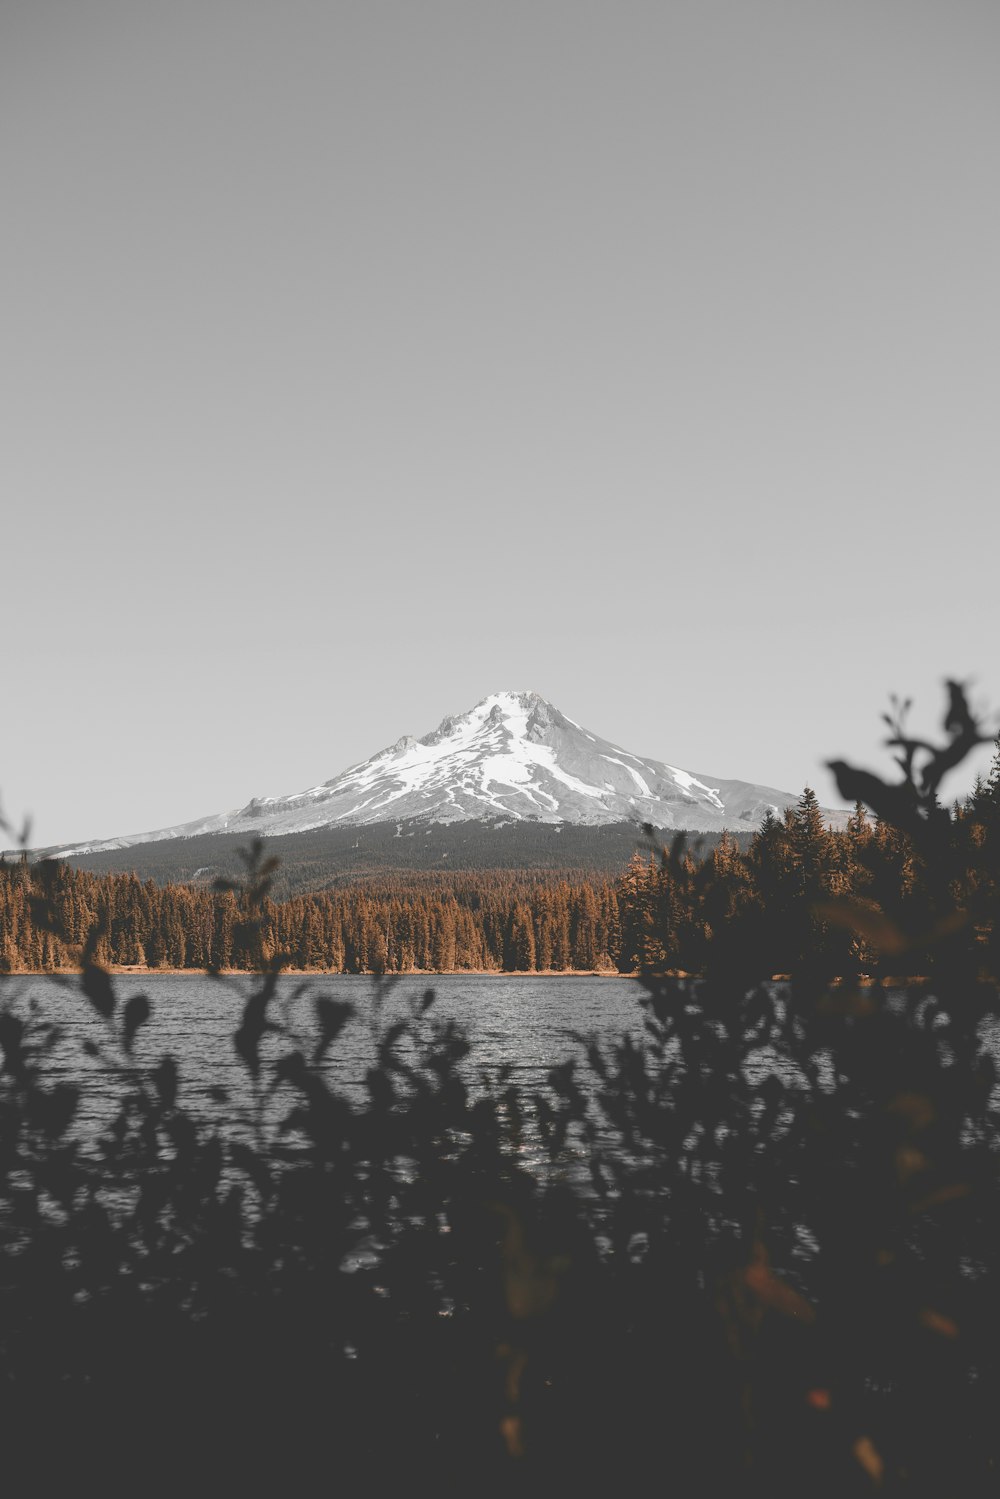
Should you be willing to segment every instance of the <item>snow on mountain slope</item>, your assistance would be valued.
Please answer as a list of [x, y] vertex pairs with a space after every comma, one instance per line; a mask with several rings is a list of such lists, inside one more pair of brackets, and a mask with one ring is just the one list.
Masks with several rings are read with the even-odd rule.
[[302, 793], [280, 798], [255, 798], [242, 809], [153, 832], [59, 849], [62, 856], [117, 849], [163, 839], [227, 832], [274, 835], [301, 832], [334, 824], [354, 825], [410, 819], [441, 823], [463, 820], [523, 819], [553, 823], [592, 824], [630, 822], [697, 831], [756, 827], [769, 807], [779, 814], [796, 797], [767, 787], [697, 775], [658, 761], [639, 757], [588, 732], [535, 693], [501, 692], [486, 697], [467, 713], [445, 719], [436, 731], [418, 740], [409, 736], [327, 782]]

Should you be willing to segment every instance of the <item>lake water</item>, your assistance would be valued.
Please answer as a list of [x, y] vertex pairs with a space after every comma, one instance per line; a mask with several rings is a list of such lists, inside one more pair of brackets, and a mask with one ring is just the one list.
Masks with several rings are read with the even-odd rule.
[[[308, 1050], [316, 1037], [314, 1002], [319, 995], [350, 1003], [356, 1011], [330, 1050], [323, 1068], [333, 1089], [360, 1106], [366, 1097], [365, 1074], [376, 1060], [378, 1028], [410, 1014], [428, 988], [437, 996], [427, 1019], [460, 1021], [474, 1045], [462, 1071], [473, 1090], [481, 1086], [482, 1073], [506, 1066], [525, 1095], [542, 1088], [552, 1067], [580, 1053], [569, 1032], [594, 1034], [605, 1043], [644, 1036], [643, 987], [633, 979], [594, 976], [466, 975], [404, 977], [387, 982], [360, 975], [287, 976], [280, 977], [270, 1015], [299, 1031]], [[117, 976], [114, 981], [119, 1013], [130, 996], [141, 992], [149, 997], [152, 1014], [135, 1039], [134, 1064], [151, 1070], [166, 1053], [176, 1058], [180, 1077], [179, 1104], [193, 1113], [237, 1130], [250, 1122], [254, 1094], [246, 1067], [235, 1051], [233, 1037], [256, 979], [252, 976], [213, 979], [202, 973]], [[61, 1033], [46, 1062], [45, 1078], [85, 1083], [75, 1128], [82, 1139], [92, 1138], [107, 1120], [121, 1092], [121, 1055], [107, 1045], [108, 1029], [79, 988], [79, 980], [32, 976], [0, 978], [0, 1004], [55, 1022]], [[762, 1049], [746, 1059], [744, 1072], [754, 1085], [772, 1071], [794, 1087], [796, 1080], [782, 1059]], [[262, 1041], [261, 1056], [277, 1058], [295, 1043], [273, 1034]], [[990, 1032], [988, 1048], [1000, 1059], [1000, 1036]], [[287, 1095], [274, 1101], [275, 1116], [287, 1107]], [[101, 1048], [98, 1056], [87, 1055], [85, 1043]]]
[[[331, 1048], [324, 1068], [333, 1087], [360, 1103], [364, 1095], [364, 1076], [376, 1057], [375, 1025], [407, 1015], [429, 987], [437, 996], [428, 1019], [461, 1021], [473, 1042], [473, 1051], [464, 1072], [474, 1087], [482, 1069], [508, 1065], [518, 1086], [528, 1091], [543, 1084], [549, 1070], [575, 1051], [567, 1031], [595, 1032], [606, 1040], [642, 1035], [641, 987], [635, 980], [610, 977], [463, 976], [404, 977], [387, 984], [363, 975], [282, 976], [270, 1014], [315, 1037], [314, 1000], [321, 995], [352, 1004], [357, 1012]], [[180, 1075], [179, 1103], [197, 1113], [236, 1120], [253, 1099], [246, 1068], [234, 1049], [233, 1036], [254, 983], [252, 976], [217, 979], [197, 974], [117, 976], [114, 981], [119, 1011], [132, 994], [145, 993], [153, 1012], [136, 1039], [133, 1058], [140, 1068], [154, 1067], [165, 1053], [176, 1058]], [[79, 1119], [84, 1130], [98, 1126], [115, 1098], [115, 1053], [104, 1045], [109, 1032], [73, 979], [59, 983], [42, 976], [0, 978], [0, 1000], [26, 1017], [32, 1010], [57, 1024], [62, 1034], [45, 1067], [48, 1077], [87, 1081]], [[289, 1049], [289, 1041], [270, 1035], [261, 1046], [262, 1057], [276, 1056]], [[84, 1053], [85, 1041], [101, 1046], [103, 1055], [95, 1058]]]

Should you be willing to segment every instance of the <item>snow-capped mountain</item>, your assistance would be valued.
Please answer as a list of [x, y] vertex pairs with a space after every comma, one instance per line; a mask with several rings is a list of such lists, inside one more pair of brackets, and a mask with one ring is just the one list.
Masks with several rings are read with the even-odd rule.
[[488, 696], [463, 715], [446, 718], [435, 731], [418, 740], [408, 736], [329, 781], [294, 796], [255, 799], [241, 809], [157, 831], [58, 849], [62, 856], [118, 849], [160, 840], [220, 833], [283, 835], [325, 827], [416, 819], [428, 823], [498, 820], [590, 825], [628, 822], [695, 831], [755, 828], [769, 807], [779, 813], [797, 797], [771, 788], [689, 772], [656, 760], [640, 757], [590, 733], [535, 693], [502, 692]]

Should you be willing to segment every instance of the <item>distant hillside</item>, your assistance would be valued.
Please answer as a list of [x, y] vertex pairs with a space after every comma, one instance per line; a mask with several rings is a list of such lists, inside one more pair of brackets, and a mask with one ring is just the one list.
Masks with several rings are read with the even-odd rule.
[[[277, 896], [328, 889], [377, 873], [393, 871], [509, 869], [616, 873], [637, 852], [647, 854], [676, 835], [668, 829], [652, 844], [636, 824], [564, 825], [523, 821], [498, 823], [468, 821], [429, 825], [414, 819], [399, 824], [374, 823], [359, 827], [329, 827], [264, 839], [266, 851], [282, 861], [274, 887]], [[250, 834], [217, 833], [158, 841], [126, 848], [77, 854], [65, 860], [73, 866], [101, 873], [134, 871], [141, 879], [151, 878], [159, 883], [205, 881], [242, 871], [239, 850], [248, 848]], [[709, 850], [719, 842], [718, 833], [692, 833], [689, 846]], [[735, 835], [744, 847], [752, 834]]]

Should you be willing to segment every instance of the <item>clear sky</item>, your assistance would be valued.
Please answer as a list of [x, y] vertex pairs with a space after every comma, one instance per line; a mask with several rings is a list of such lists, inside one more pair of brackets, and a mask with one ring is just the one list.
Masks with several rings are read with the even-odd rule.
[[945, 675], [971, 680], [980, 706], [1000, 705], [998, 574], [1000, 443], [1000, 7], [992, 0], [523, 0], [5, 0], [0, 11], [0, 535], [3, 611], [1, 794], [9, 815], [34, 814], [38, 843], [146, 830], [309, 786], [498, 689], [535, 689], [597, 734], [684, 768], [835, 797], [825, 758], [885, 765], [879, 717], [892, 691], [915, 696], [920, 725], [938, 721]]

